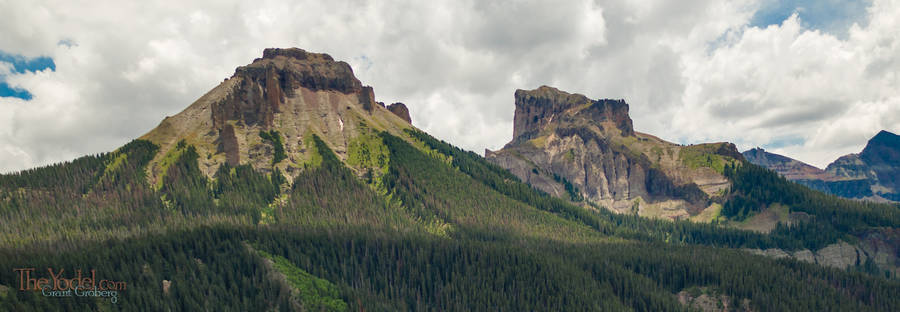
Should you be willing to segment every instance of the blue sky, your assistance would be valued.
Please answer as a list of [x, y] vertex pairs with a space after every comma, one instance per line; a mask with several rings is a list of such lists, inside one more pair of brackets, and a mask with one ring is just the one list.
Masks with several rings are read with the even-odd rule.
[[865, 24], [866, 8], [870, 6], [871, 0], [787, 0], [783, 1], [773, 0], [763, 0], [760, 8], [754, 15], [749, 25], [764, 28], [770, 25], [778, 25], [793, 14], [797, 13], [805, 27], [830, 33], [839, 37], [845, 37], [849, 28], [853, 23]]
[[[10, 65], [12, 74], [22, 74], [28, 72], [33, 72], [48, 69], [55, 71], [56, 66], [52, 58], [44, 56], [33, 58], [27, 58], [23, 56], [8, 53], [0, 50], [0, 62], [6, 63]], [[0, 73], [0, 97], [13, 97], [28, 100], [32, 99], [32, 94], [26, 90], [10, 86], [6, 81], [6, 76]]]

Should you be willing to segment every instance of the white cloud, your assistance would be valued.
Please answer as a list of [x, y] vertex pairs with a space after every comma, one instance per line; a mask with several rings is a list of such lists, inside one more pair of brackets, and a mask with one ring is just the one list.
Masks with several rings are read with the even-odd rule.
[[54, 59], [58, 70], [9, 76], [8, 81], [33, 93], [32, 101], [0, 98], [0, 173], [114, 149], [155, 126], [164, 116], [175, 114], [241, 66], [260, 56], [263, 48], [294, 46], [325, 53], [350, 63], [363, 83], [374, 85], [378, 101], [407, 103], [417, 126], [455, 144], [478, 152], [503, 146], [511, 137], [514, 90], [546, 84], [594, 97], [627, 99], [637, 129], [686, 143], [713, 140], [737, 141], [743, 147], [768, 144], [775, 139], [794, 143], [779, 150], [821, 166], [845, 151], [858, 151], [865, 139], [882, 128], [898, 132], [898, 59], [897, 20], [899, 4], [895, 1], [875, 1], [867, 22], [850, 28], [845, 39], [804, 28], [796, 18], [765, 29], [747, 27], [759, 4], [756, 0], [730, 1], [500, 1], [252, 1], [137, 2], [0, 1], [0, 51], [31, 56], [47, 55]]
[[[679, 136], [691, 141], [718, 140], [736, 141], [743, 147], [764, 146], [776, 141], [794, 142], [785, 146], [777, 146], [772, 150], [790, 155], [822, 167], [843, 154], [860, 151], [868, 139], [882, 129], [897, 132], [900, 128], [897, 118], [900, 108], [897, 74], [900, 69], [900, 34], [893, 30], [899, 29], [900, 4], [896, 1], [875, 1], [869, 12], [869, 20], [866, 27], [852, 26], [846, 39], [840, 39], [831, 34], [803, 28], [796, 14], [779, 25], [773, 25], [764, 29], [748, 28], [721, 47], [707, 54], [697, 54], [686, 63], [688, 82], [683, 101], [673, 121]], [[715, 131], [703, 131], [708, 127]]]

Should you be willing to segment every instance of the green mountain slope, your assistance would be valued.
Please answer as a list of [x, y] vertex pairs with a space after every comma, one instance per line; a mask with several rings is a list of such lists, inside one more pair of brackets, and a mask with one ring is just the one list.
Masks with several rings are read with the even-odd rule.
[[[116, 305], [103, 298], [50, 298], [16, 290], [17, 275], [10, 269], [2, 273], [0, 283], [8, 286], [2, 305], [16, 311], [65, 309], [75, 307], [130, 310], [135, 307], [186, 310], [222, 307], [257, 309], [303, 307], [304, 302], [292, 303], [291, 291], [269, 275], [265, 261], [242, 246], [249, 244], [285, 259], [297, 267], [338, 286], [341, 300], [351, 309], [388, 310], [426, 309], [491, 310], [500, 307], [516, 310], [682, 310], [673, 294], [693, 286], [712, 287], [735, 298], [750, 299], [750, 306], [762, 309], [812, 310], [826, 306], [858, 310], [890, 310], [897, 307], [890, 294], [899, 290], [896, 282], [797, 263], [750, 256], [738, 251], [672, 242], [675, 236], [700, 243], [741, 245], [728, 237], [756, 237], [760, 234], [729, 230], [709, 231], [710, 241], [694, 238], [707, 231], [690, 225], [641, 218], [621, 219], [584, 210], [530, 189], [481, 159], [455, 153], [430, 155], [399, 138], [382, 133], [391, 153], [391, 167], [385, 183], [400, 207], [377, 201], [347, 200], [356, 196], [385, 199], [354, 176], [339, 173], [347, 170], [324, 145], [322, 166], [296, 178], [291, 194], [320, 206], [285, 205], [270, 224], [245, 225], [253, 217], [212, 205], [213, 212], [175, 210], [164, 213], [186, 220], [213, 220], [212, 216], [229, 216], [211, 228], [194, 223], [195, 230], [175, 230], [123, 239], [79, 239], [23, 248], [3, 248], [3, 267], [45, 267], [98, 270], [106, 279], [128, 281], [129, 289], [121, 291]], [[476, 191], [464, 192], [432, 185], [443, 181], [449, 185], [466, 182]], [[446, 233], [427, 230], [437, 217], [451, 227]], [[204, 185], [208, 199], [215, 202], [215, 191]], [[168, 293], [163, 292], [163, 280], [173, 283]], [[243, 196], [250, 197], [256, 190], [242, 189]], [[771, 284], [789, 286], [790, 292]], [[338, 185], [343, 192], [328, 192]], [[99, 226], [94, 232], [101, 233], [107, 230]], [[817, 294], [831, 294], [824, 300]]]

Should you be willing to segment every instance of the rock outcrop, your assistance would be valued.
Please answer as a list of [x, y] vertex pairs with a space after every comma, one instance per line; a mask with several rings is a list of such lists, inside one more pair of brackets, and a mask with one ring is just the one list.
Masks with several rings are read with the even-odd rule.
[[[752, 311], [749, 299], [743, 299], [739, 301], [733, 299], [729, 296], [724, 294], [719, 291], [705, 287], [697, 287], [696, 286], [683, 290], [676, 294], [676, 298], [682, 305], [687, 306], [699, 311], [708, 312]], [[739, 302], [739, 306], [734, 306], [735, 301]]]
[[750, 253], [775, 258], [789, 258], [830, 267], [842, 269], [859, 268], [865, 270], [875, 269], [888, 272], [893, 276], [898, 276], [900, 269], [897, 265], [900, 261], [898, 257], [900, 250], [900, 230], [884, 228], [877, 230], [872, 230], [864, 234], [858, 244], [852, 245], [844, 241], [840, 241], [815, 251], [805, 249], [792, 252], [776, 249], [743, 249]]
[[[153, 181], [166, 171], [165, 163], [160, 161], [175, 151], [175, 144], [183, 140], [197, 149], [201, 171], [211, 177], [222, 164], [234, 166], [248, 164], [264, 172], [271, 172], [276, 168], [290, 176], [298, 174], [310, 157], [306, 152], [310, 133], [319, 136], [341, 157], [346, 157], [348, 142], [362, 131], [381, 130], [397, 133], [410, 126], [408, 117], [404, 119], [375, 102], [374, 89], [364, 85], [355, 77], [349, 64], [334, 59], [326, 54], [308, 52], [301, 49], [265, 49], [262, 57], [245, 66], [238, 67], [234, 74], [177, 115], [167, 118], [156, 128], [141, 137], [160, 146], [160, 151], [148, 167], [148, 177]], [[274, 161], [272, 141], [261, 138], [260, 132], [279, 134], [285, 158]]]
[[708, 207], [710, 198], [729, 185], [727, 179], [712, 168], [685, 162], [682, 154], [698, 153], [728, 162], [743, 158], [732, 144], [715, 144], [686, 147], [664, 141], [653, 136], [634, 131], [628, 105], [624, 100], [591, 100], [583, 95], [567, 93], [551, 87], [543, 86], [534, 90], [516, 90], [515, 95], [515, 110], [513, 138], [502, 150], [484, 152], [488, 160], [509, 170], [524, 181], [553, 195], [591, 206], [602, 206], [620, 212], [675, 219], [693, 216]]
[[240, 165], [240, 145], [237, 138], [233, 124], [226, 124], [220, 136], [217, 152], [221, 152], [225, 153], [226, 163], [231, 166], [236, 166]]
[[399, 103], [394, 103], [387, 106], [386, 108], [397, 116], [411, 124], [411, 120], [408, 108], [402, 103], [397, 102]]

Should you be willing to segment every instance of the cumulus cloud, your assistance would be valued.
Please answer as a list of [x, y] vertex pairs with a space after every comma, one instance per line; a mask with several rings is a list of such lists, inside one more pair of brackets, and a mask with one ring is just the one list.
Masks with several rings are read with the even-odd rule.
[[[900, 128], [897, 117], [900, 113], [898, 82], [900, 50], [900, 35], [891, 29], [899, 29], [900, 3], [893, 1], [875, 1], [868, 11], [866, 27], [857, 23], [850, 27], [847, 38], [841, 39], [830, 33], [805, 28], [799, 14], [794, 14], [779, 25], [771, 25], [765, 28], [749, 27], [710, 53], [701, 53], [688, 58], [685, 72], [688, 81], [682, 103], [673, 120], [674, 129], [687, 141], [724, 140], [737, 142], [743, 147], [764, 146], [822, 167], [843, 154], [860, 151], [870, 137], [882, 129], [897, 132]], [[702, 131], [710, 128], [716, 131]]]
[[407, 103], [416, 126], [470, 150], [497, 149], [510, 140], [512, 131], [513, 91], [547, 84], [594, 98], [624, 98], [630, 103], [636, 128], [684, 144], [710, 140], [735, 141], [742, 147], [766, 146], [821, 166], [843, 153], [857, 151], [878, 129], [899, 130], [897, 76], [900, 60], [896, 1], [876, 1], [844, 35], [804, 22], [802, 12], [774, 25], [754, 25], [756, 13], [769, 7], [768, 1], [626, 1], [622, 0], [508, 1], [242, 1], [141, 2], [97, 1], [86, 4], [67, 1], [0, 1], [0, 50], [27, 57], [50, 56], [57, 70], [9, 74], [7, 83], [33, 93], [33, 99], [0, 98], [0, 173], [114, 149], [154, 127], [164, 116], [175, 114], [241, 66], [260, 56], [263, 48], [296, 46], [350, 62], [362, 82], [374, 86], [378, 101]]
[[750, 26], [765, 27], [772, 24], [779, 24], [793, 14], [798, 14], [802, 19], [803, 25], [808, 28], [819, 29], [836, 35], [843, 38], [847, 35], [849, 27], [853, 24], [863, 20], [866, 14], [866, 9], [873, 1], [867, 0], [762, 0], [760, 9], [753, 15]]

